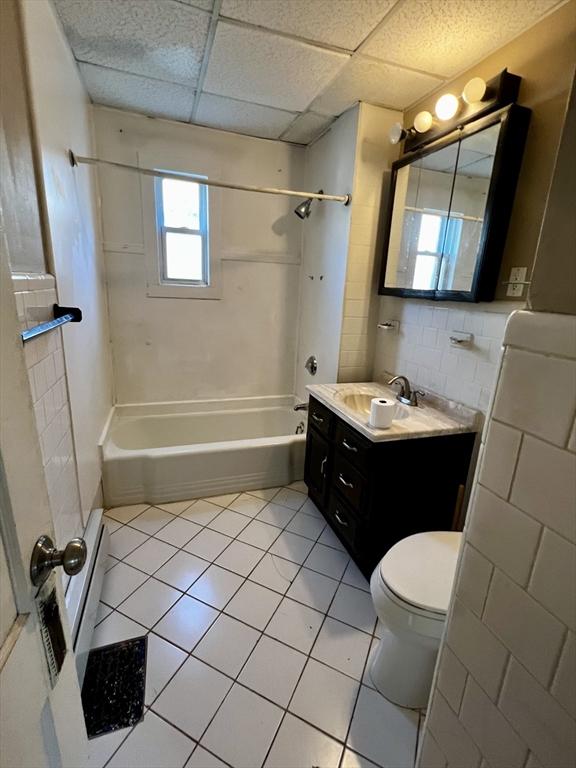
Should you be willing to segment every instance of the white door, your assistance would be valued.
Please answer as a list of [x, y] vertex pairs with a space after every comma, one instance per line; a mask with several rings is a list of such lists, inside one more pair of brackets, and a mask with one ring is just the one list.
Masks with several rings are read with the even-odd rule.
[[0, 0], [2, 19], [0, 65], [0, 161], [3, 190], [0, 210], [0, 768], [83, 768], [87, 762], [87, 742], [79, 689], [59, 572], [52, 576], [56, 587], [56, 601], [62, 621], [66, 650], [60, 673], [51, 679], [35, 601], [37, 589], [32, 586], [29, 576], [29, 563], [35, 541], [43, 534], [54, 536], [45, 480], [9, 265], [9, 250], [42, 254], [43, 246], [27, 112], [23, 98], [26, 88], [18, 47], [17, 5], [12, 0]]

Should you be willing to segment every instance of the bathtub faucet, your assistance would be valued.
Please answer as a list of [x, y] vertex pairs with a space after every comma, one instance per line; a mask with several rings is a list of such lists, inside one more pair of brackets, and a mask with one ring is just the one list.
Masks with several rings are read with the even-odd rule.
[[307, 411], [308, 409], [308, 403], [300, 403], [295, 406], [293, 410], [296, 411]]

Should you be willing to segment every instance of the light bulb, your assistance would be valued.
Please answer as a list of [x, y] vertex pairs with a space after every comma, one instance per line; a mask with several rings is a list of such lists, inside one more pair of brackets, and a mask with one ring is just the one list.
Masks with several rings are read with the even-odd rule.
[[391, 144], [396, 144], [406, 137], [406, 132], [400, 122], [395, 122], [391, 127], [389, 131], [389, 139]]
[[468, 104], [474, 104], [482, 101], [486, 93], [487, 87], [486, 83], [481, 77], [475, 77], [467, 82], [462, 93], [463, 100]]
[[417, 114], [414, 120], [414, 126], [415, 130], [419, 133], [426, 133], [432, 127], [433, 121], [433, 117], [431, 113], [427, 111], [422, 111]]
[[439, 119], [444, 121], [452, 118], [457, 114], [459, 107], [459, 100], [455, 95], [448, 93], [440, 97], [436, 103], [435, 108], [435, 114]]

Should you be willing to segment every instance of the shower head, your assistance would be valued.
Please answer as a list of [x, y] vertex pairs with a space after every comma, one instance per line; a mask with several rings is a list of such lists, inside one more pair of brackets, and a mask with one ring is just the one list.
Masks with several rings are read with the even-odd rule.
[[[313, 198], [308, 198], [297, 206], [294, 211], [296, 215], [300, 218], [304, 220], [310, 216], [311, 209], [311, 205], [313, 201]], [[323, 194], [323, 190], [319, 190], [318, 194]]]

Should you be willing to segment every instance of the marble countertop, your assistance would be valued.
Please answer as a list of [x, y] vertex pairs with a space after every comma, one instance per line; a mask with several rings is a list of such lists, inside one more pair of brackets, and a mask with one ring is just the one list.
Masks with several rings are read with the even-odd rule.
[[481, 425], [481, 413], [460, 404], [430, 393], [419, 399], [418, 407], [398, 405], [404, 412], [405, 418], [394, 420], [388, 429], [377, 429], [369, 426], [369, 410], [359, 411], [347, 406], [343, 400], [346, 395], [361, 394], [394, 399], [398, 389], [374, 382], [364, 383], [306, 385], [309, 393], [347, 423], [369, 439], [374, 442], [435, 436], [478, 431]]

